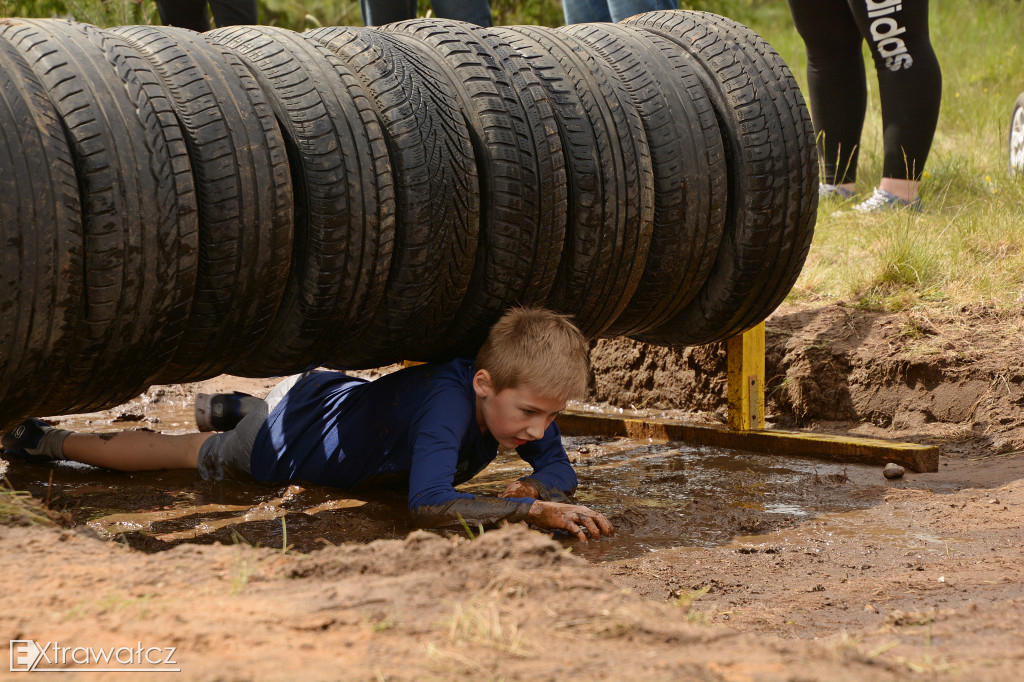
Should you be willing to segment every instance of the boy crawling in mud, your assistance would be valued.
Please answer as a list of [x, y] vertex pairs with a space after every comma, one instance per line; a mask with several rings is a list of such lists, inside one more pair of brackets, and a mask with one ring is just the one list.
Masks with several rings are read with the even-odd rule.
[[[313, 371], [284, 380], [263, 400], [240, 394], [197, 397], [197, 418], [212, 404], [228, 405], [235, 419], [217, 425], [225, 432], [172, 435], [138, 431], [104, 434], [73, 433], [32, 418], [2, 438], [3, 448], [29, 455], [68, 460], [125, 471], [196, 468], [205, 480], [251, 475], [260, 482], [302, 480], [321, 485], [351, 488], [398, 476], [408, 479], [410, 516], [414, 526], [433, 528], [461, 525], [460, 518], [471, 525], [524, 521], [541, 528], [567, 530], [583, 541], [613, 534], [612, 524], [601, 514], [567, 500], [578, 485], [554, 420], [569, 399], [584, 396], [590, 374], [587, 345], [579, 330], [565, 317], [546, 310], [517, 308], [507, 313], [495, 324], [476, 358], [409, 367], [370, 382], [334, 371]], [[498, 498], [457, 492], [454, 486], [475, 476], [495, 458], [498, 445], [514, 450], [533, 467], [533, 474], [511, 483]]]

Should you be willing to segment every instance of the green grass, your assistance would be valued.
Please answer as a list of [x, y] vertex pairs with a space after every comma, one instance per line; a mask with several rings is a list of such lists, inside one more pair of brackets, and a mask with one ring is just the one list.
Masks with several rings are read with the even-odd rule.
[[[1024, 7], [1016, 0], [932, 0], [931, 35], [943, 71], [944, 89], [938, 128], [921, 189], [925, 213], [863, 216], [850, 211], [850, 204], [827, 201], [820, 207], [816, 234], [807, 263], [789, 299], [801, 301], [845, 301], [871, 308], [894, 310], [923, 306], [956, 307], [979, 304], [1007, 314], [1024, 308], [1024, 181], [1011, 179], [1007, 171], [1007, 133], [1010, 111], [1017, 94], [1024, 90]], [[707, 0], [680, 4], [726, 15], [746, 24], [765, 37], [787, 61], [802, 87], [806, 89], [804, 49], [783, 0]], [[149, 0], [0, 0], [0, 16], [70, 16], [104, 26], [132, 23], [158, 23], [154, 3]], [[259, 0], [261, 22], [299, 30], [318, 25], [361, 25], [358, 3], [351, 0]], [[869, 64], [869, 107], [861, 143], [858, 191], [868, 195], [881, 176], [881, 119], [873, 67]], [[490, 0], [497, 24], [535, 23], [556, 26], [563, 20], [559, 0]], [[429, 11], [429, 0], [420, 0], [421, 15]]]
[[[1024, 33], [1024, 8], [1015, 0], [932, 0], [931, 33], [943, 74], [943, 98], [937, 130], [921, 189], [926, 210], [921, 214], [860, 215], [850, 210], [851, 202], [826, 201], [820, 206], [816, 234], [805, 268], [789, 300], [819, 301], [842, 300], [873, 309], [896, 310], [925, 306], [955, 309], [979, 304], [1004, 314], [1024, 311], [1024, 183], [1007, 172], [1007, 141], [1010, 112], [1016, 97], [1024, 88], [1024, 52], [1019, 39]], [[786, 59], [802, 87], [806, 89], [804, 48], [787, 15], [777, 12], [782, 2], [747, 2], [743, 21], [763, 35]], [[868, 63], [869, 106], [861, 143], [858, 190], [868, 195], [880, 179], [882, 162], [880, 109], [873, 67]]]
[[0, 478], [0, 527], [15, 525], [30, 525], [34, 524], [55, 526], [56, 524], [51, 515], [43, 504], [26, 491], [16, 490], [7, 478], [4, 476]]

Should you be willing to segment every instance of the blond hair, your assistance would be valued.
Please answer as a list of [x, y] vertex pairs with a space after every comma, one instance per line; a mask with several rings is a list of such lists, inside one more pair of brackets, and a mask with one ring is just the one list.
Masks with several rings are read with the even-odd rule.
[[477, 370], [484, 369], [490, 374], [495, 391], [526, 385], [545, 396], [565, 401], [585, 398], [591, 377], [588, 342], [569, 317], [546, 309], [518, 307], [508, 310], [492, 327], [485, 342], [477, 354], [475, 366]]

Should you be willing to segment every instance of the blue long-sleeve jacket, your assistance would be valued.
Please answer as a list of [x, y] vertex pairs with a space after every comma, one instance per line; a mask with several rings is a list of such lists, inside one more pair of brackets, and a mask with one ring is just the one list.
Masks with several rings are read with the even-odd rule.
[[[472, 385], [473, 361], [461, 358], [445, 363], [410, 367], [370, 382], [337, 372], [317, 372], [299, 381], [273, 410], [257, 436], [251, 456], [251, 472], [260, 481], [298, 480], [350, 489], [380, 476], [409, 475], [409, 509], [417, 525], [440, 526], [456, 523], [459, 515], [469, 523], [492, 523], [502, 519], [523, 520], [534, 498], [499, 499], [460, 493], [453, 487], [477, 474], [495, 458], [498, 444], [489, 433], [482, 433], [475, 416], [476, 397]], [[535, 469], [530, 478], [542, 490], [568, 493], [575, 489], [578, 481], [562, 446], [559, 429], [553, 422], [541, 439], [517, 447], [517, 453]]]

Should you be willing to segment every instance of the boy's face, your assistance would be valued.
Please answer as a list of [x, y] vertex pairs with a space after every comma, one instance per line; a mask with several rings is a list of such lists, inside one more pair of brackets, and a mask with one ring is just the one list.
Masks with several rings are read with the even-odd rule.
[[473, 383], [477, 398], [477, 420], [483, 431], [491, 434], [501, 446], [513, 449], [530, 441], [540, 439], [559, 412], [565, 408], [565, 401], [545, 396], [537, 392], [527, 385], [494, 391], [489, 374], [486, 370], [479, 370], [474, 377]]

